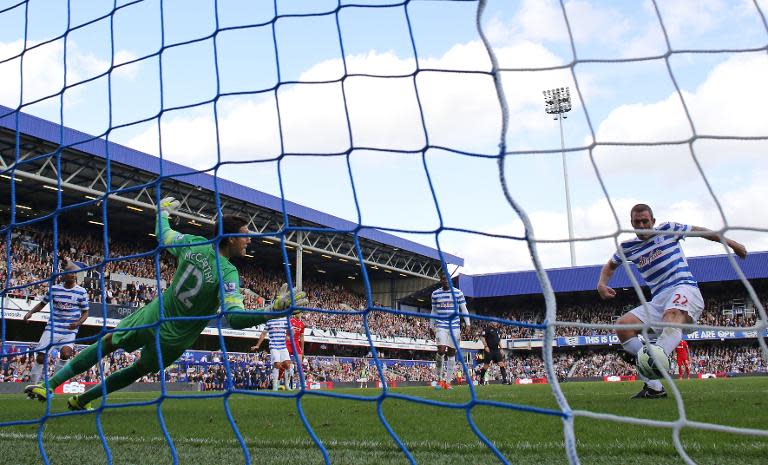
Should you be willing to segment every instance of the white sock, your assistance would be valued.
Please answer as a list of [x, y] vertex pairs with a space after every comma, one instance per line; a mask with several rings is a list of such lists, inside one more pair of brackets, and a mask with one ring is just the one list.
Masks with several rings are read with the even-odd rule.
[[436, 375], [437, 381], [441, 381], [443, 378], [443, 376], [444, 356], [438, 353], [436, 356]]
[[635, 336], [622, 343], [624, 350], [634, 356], [643, 348], [643, 344], [637, 336]]
[[292, 377], [293, 371], [293, 367], [292, 367], [288, 369], [284, 369], [284, 380], [286, 388], [286, 389], [290, 389], [290, 381]]
[[456, 365], [456, 361], [455, 357], [453, 357], [449, 356], [446, 365], [446, 375], [445, 380], [450, 383], [453, 379], [455, 372]]
[[654, 390], [659, 391], [663, 390], [663, 386], [660, 380], [652, 380], [644, 376], [638, 371], [637, 374], [637, 378], [641, 380], [649, 387]]
[[39, 381], [41, 377], [43, 368], [43, 365], [35, 362], [30, 372], [30, 384], [37, 384]]
[[279, 368], [273, 368], [272, 372], [273, 388], [274, 389], [278, 389], [279, 385]]
[[663, 386], [660, 380], [650, 380], [645, 383], [649, 386], [648, 387], [656, 391], [660, 391], [663, 390]]
[[661, 335], [657, 341], [657, 345], [661, 347], [667, 355], [671, 354], [680, 342], [682, 338], [682, 330], [679, 328], [668, 327], [663, 330]]

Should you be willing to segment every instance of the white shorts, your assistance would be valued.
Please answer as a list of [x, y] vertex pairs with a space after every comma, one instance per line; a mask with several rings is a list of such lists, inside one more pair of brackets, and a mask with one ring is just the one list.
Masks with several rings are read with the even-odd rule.
[[273, 364], [291, 360], [287, 348], [281, 349], [270, 349], [271, 360]]
[[[697, 287], [689, 285], [680, 285], [665, 290], [649, 301], [647, 306], [640, 305], [629, 312], [637, 317], [644, 323], [651, 324], [661, 322], [665, 311], [671, 309], [678, 309], [684, 311], [690, 316], [694, 324], [698, 321], [704, 308], [704, 302], [700, 291]], [[663, 328], [655, 327], [650, 328], [656, 333], [660, 334]], [[694, 330], [686, 330], [690, 332]]]
[[452, 330], [445, 328], [436, 328], [436, 345], [441, 346], [441, 345], [450, 347], [456, 349], [453, 338], [450, 336], [452, 331], [455, 338], [456, 343], [460, 342], [460, 330], [457, 328]]
[[53, 334], [53, 343], [51, 348], [61, 349], [63, 347], [68, 347], [73, 348], [76, 335], [74, 332], [63, 334], [51, 333], [50, 329], [46, 328], [41, 337], [37, 346], [33, 351], [42, 351], [46, 349], [51, 342], [51, 337]]

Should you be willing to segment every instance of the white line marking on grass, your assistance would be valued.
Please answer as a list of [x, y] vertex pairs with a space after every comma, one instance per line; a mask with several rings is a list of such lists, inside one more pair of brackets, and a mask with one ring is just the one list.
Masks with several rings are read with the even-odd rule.
[[[633, 439], [630, 445], [628, 441], [591, 442], [577, 441], [579, 448], [592, 449], [617, 450], [631, 446], [632, 449], [661, 448], [673, 446], [671, 440], [665, 439], [645, 438], [641, 440]], [[448, 452], [487, 450], [486, 446], [479, 441], [461, 444], [432, 441], [405, 441], [408, 449], [433, 450]], [[327, 448], [348, 448], [358, 450], [372, 450], [397, 449], [395, 442], [347, 440], [332, 440], [323, 441]], [[522, 451], [561, 450], [565, 447], [563, 441], [522, 441], [511, 443], [494, 443], [497, 447]], [[310, 439], [278, 439], [272, 440], [247, 438], [244, 443], [253, 447], [285, 448], [298, 447], [317, 447]], [[104, 435], [109, 443], [144, 444], [166, 444], [164, 436], [150, 436]], [[179, 437], [173, 437], [174, 445], [191, 445], [230, 446], [239, 444], [236, 439], [222, 439]], [[97, 435], [44, 433], [44, 442], [101, 441]], [[0, 439], [37, 440], [37, 433], [0, 432]], [[764, 450], [767, 445], [763, 442], [747, 442], [732, 446], [741, 450], [749, 449]], [[704, 447], [700, 442], [685, 442], [686, 449], [701, 450], [712, 448], [711, 443]]]
[[[398, 448], [394, 442], [347, 440], [335, 440], [331, 439], [323, 442], [326, 447], [335, 448], [333, 447], [359, 449], [393, 449]], [[316, 447], [314, 442], [309, 439], [283, 439], [271, 440], [246, 438], [245, 443], [250, 446], [279, 448], [296, 447]], [[479, 442], [475, 444], [452, 444], [433, 441], [410, 441], [407, 446], [414, 448], [438, 449], [448, 451], [486, 449], [485, 445]], [[138, 436], [104, 435], [108, 442], [115, 443], [145, 444], [166, 443], [164, 436]], [[204, 438], [174, 437], [173, 441], [175, 445], [184, 444], [222, 446], [229, 446], [238, 444], [237, 439], [218, 439]], [[44, 440], [56, 442], [89, 441], [99, 441], [99, 435], [94, 435], [44, 433]], [[37, 433], [0, 432], [0, 439], [37, 440]], [[537, 446], [525, 444], [524, 448], [542, 447], [543, 443]], [[556, 443], [551, 443], [550, 447], [557, 447]]]

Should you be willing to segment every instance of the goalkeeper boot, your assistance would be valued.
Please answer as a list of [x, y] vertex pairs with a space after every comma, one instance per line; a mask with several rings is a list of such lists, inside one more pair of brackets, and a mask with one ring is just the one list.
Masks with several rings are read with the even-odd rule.
[[48, 397], [53, 398], [53, 391], [45, 388], [45, 386], [41, 383], [36, 384], [25, 386], [24, 392], [28, 398], [32, 399], [36, 399], [44, 403]]
[[73, 396], [68, 399], [67, 405], [69, 410], [74, 411], [89, 411], [94, 410], [91, 401], [85, 404], [81, 404], [79, 400], [79, 396]]
[[650, 399], [667, 398], [667, 393], [663, 388], [660, 390], [656, 390], [651, 388], [646, 384], [644, 384], [643, 389], [635, 395], [630, 398], [633, 399]]

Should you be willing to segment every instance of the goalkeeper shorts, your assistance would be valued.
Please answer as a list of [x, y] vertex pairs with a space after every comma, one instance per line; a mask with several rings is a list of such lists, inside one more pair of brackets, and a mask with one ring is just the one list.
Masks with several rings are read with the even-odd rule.
[[[157, 323], [156, 317], [157, 313], [156, 309], [151, 307], [159, 305], [159, 300], [154, 300], [141, 309], [133, 313], [121, 321], [112, 335], [112, 342], [114, 346], [129, 352], [141, 349], [141, 358], [134, 363], [143, 368], [148, 372], [152, 373], [160, 371], [160, 362], [158, 358], [157, 343], [155, 331], [158, 326], [146, 326]], [[188, 348], [186, 344], [171, 344], [160, 339], [160, 346], [163, 369], [178, 359]]]

